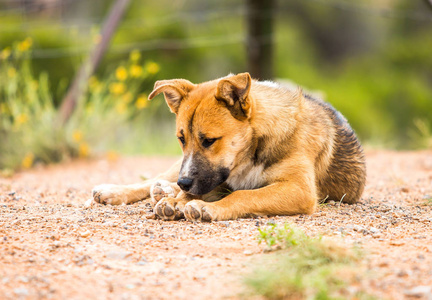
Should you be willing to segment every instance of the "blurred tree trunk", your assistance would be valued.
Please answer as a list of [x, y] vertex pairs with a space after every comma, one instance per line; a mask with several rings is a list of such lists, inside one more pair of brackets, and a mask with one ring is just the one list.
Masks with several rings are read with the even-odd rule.
[[81, 96], [87, 84], [88, 79], [94, 72], [103, 56], [116, 29], [130, 1], [131, 0], [116, 0], [112, 7], [108, 16], [105, 21], [101, 32], [100, 41], [98, 41], [89, 57], [82, 65], [69, 88], [69, 89], [60, 106], [59, 115], [61, 124], [65, 124], [71, 116], [76, 106], [78, 100]]
[[247, 36], [247, 42], [248, 68], [253, 78], [264, 79], [273, 79], [273, 24], [274, 4], [274, 0], [247, 0], [247, 25], [248, 29]]

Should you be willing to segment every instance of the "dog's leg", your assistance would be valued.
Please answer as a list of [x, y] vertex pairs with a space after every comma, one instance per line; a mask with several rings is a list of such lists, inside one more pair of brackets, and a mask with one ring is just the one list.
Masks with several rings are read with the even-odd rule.
[[176, 220], [184, 218], [184, 207], [192, 198], [184, 192], [180, 191], [176, 197], [167, 197], [158, 202], [154, 208], [155, 214], [164, 220]]
[[155, 214], [164, 220], [176, 220], [184, 218], [184, 210], [185, 206], [189, 201], [193, 200], [204, 199], [206, 202], [211, 201], [215, 201], [221, 199], [222, 193], [227, 193], [227, 187], [220, 187], [207, 194], [202, 196], [192, 196], [188, 194], [181, 190], [176, 196], [167, 196], [157, 203], [154, 209]]
[[176, 182], [171, 182], [164, 180], [158, 180], [151, 186], [150, 191], [150, 199], [149, 203], [153, 209], [159, 201], [164, 198], [170, 197], [174, 198], [178, 195], [180, 191], [180, 187], [178, 186]]
[[[176, 186], [176, 184], [182, 161], [180, 160], [173, 165], [169, 170], [153, 179], [145, 181], [141, 183], [126, 185], [104, 184], [94, 187], [93, 194], [94, 201], [99, 203], [116, 205], [125, 204], [130, 204], [151, 197], [151, 190], [153, 186], [153, 194], [154, 198], [151, 202], [155, 202], [158, 197], [166, 192], [169, 195], [178, 195], [179, 190]], [[171, 186], [171, 191], [166, 187]]]
[[299, 182], [297, 181], [289, 182], [285, 181], [277, 182], [256, 190], [239, 190], [218, 201], [210, 203], [199, 200], [189, 201], [184, 208], [184, 214], [187, 220], [199, 220], [206, 221], [235, 219], [253, 215], [283, 215], [310, 214], [314, 212], [317, 204], [317, 198], [315, 184], [313, 180], [303, 180]]

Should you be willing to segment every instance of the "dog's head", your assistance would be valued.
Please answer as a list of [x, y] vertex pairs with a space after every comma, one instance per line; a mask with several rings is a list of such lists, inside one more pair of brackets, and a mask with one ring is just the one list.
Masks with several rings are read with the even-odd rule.
[[163, 92], [167, 103], [171, 110], [176, 116], [177, 136], [183, 151], [184, 156], [182, 166], [179, 174], [178, 185], [185, 191], [191, 194], [198, 195], [206, 194], [227, 180], [234, 168], [250, 154], [253, 133], [250, 123], [254, 105], [250, 92], [252, 81], [249, 73], [236, 74], [200, 84], [194, 84], [187, 80], [179, 79], [157, 81], [152, 92], [149, 96], [149, 100]]

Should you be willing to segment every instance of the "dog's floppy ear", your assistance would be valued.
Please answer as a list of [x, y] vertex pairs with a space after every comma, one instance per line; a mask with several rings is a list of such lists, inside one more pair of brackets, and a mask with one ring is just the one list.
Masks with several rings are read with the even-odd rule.
[[251, 105], [250, 100], [248, 97], [251, 86], [251, 77], [249, 73], [241, 73], [236, 75], [228, 77], [219, 81], [217, 88], [217, 91], [215, 96], [217, 100], [224, 102], [235, 118], [242, 119], [248, 118], [250, 115]]
[[172, 113], [178, 114], [177, 113], [181, 102], [184, 98], [193, 88], [194, 84], [187, 80], [183, 79], [173, 79], [171, 80], [161, 80], [156, 82], [153, 90], [149, 96], [149, 100], [153, 99], [156, 96], [162, 92], [164, 93], [165, 99]]

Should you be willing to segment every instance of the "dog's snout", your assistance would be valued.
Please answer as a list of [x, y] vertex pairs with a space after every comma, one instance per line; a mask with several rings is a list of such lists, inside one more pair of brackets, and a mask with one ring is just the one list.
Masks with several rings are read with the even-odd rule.
[[189, 191], [193, 183], [193, 179], [186, 177], [183, 177], [179, 178], [177, 183], [180, 187], [181, 189], [185, 191]]

